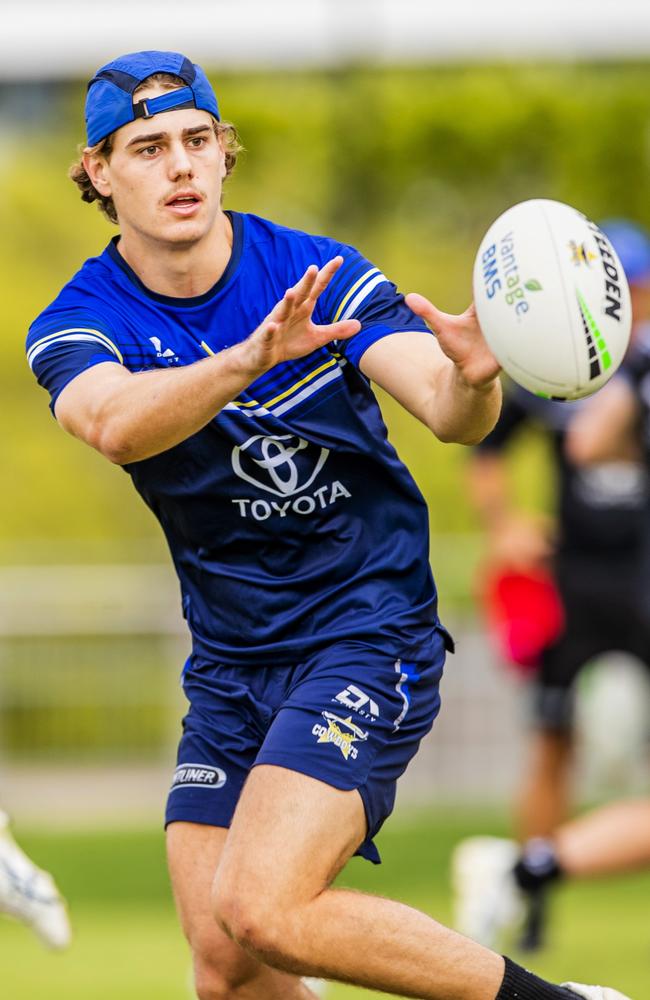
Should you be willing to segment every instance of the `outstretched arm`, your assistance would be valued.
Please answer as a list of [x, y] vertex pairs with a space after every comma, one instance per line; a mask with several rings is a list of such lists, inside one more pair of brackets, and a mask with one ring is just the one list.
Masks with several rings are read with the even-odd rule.
[[302, 357], [336, 339], [347, 339], [359, 330], [359, 322], [351, 320], [320, 326], [311, 322], [316, 301], [343, 262], [338, 256], [319, 269], [313, 264], [249, 337], [240, 344], [185, 367], [138, 373], [133, 373], [114, 363], [100, 364], [78, 375], [63, 389], [55, 405], [56, 418], [66, 430], [95, 448], [116, 464], [126, 464], [156, 455], [176, 445], [201, 429], [228, 403], [265, 372], [283, 361]]
[[414, 331], [397, 333], [373, 343], [362, 356], [361, 367], [364, 374], [387, 391], [410, 412], [425, 424], [441, 441], [474, 444], [480, 441], [496, 424], [501, 404], [500, 367], [487, 346], [479, 327], [473, 306], [459, 317], [442, 313], [422, 296], [411, 293], [406, 300], [410, 308], [424, 319], [437, 337]]
[[565, 450], [570, 460], [581, 465], [619, 459], [638, 458], [638, 431], [637, 424], [640, 413], [640, 406], [633, 388], [626, 379], [616, 376], [577, 412], [569, 425], [566, 439]]

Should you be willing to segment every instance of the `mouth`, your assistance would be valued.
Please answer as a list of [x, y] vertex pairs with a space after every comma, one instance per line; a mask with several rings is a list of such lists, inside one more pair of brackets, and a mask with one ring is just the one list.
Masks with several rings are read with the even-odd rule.
[[178, 216], [186, 217], [195, 214], [198, 210], [203, 200], [199, 195], [192, 191], [184, 192], [180, 191], [175, 194], [165, 202], [165, 207]]

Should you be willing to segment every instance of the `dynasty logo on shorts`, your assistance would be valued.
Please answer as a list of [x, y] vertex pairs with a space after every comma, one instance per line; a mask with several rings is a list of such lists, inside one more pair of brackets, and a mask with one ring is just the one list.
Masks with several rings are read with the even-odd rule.
[[208, 765], [187, 763], [178, 766], [175, 771], [171, 787], [171, 791], [181, 787], [191, 786], [218, 789], [224, 786], [228, 777], [222, 769]]
[[318, 737], [317, 743], [330, 743], [338, 747], [345, 759], [357, 759], [358, 749], [352, 745], [356, 742], [367, 740], [368, 734], [353, 723], [351, 715], [345, 719], [324, 710], [322, 715], [327, 722], [327, 728], [319, 723], [315, 724], [312, 729], [312, 734]]
[[370, 722], [374, 722], [379, 716], [379, 708], [376, 702], [368, 695], [354, 684], [349, 684], [347, 688], [340, 692], [332, 701], [337, 702], [354, 711]]

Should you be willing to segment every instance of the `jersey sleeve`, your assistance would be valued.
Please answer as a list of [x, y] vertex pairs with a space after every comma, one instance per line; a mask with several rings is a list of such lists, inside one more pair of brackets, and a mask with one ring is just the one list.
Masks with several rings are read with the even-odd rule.
[[357, 367], [365, 351], [375, 342], [394, 333], [413, 330], [431, 333], [426, 324], [406, 305], [404, 297], [387, 277], [352, 247], [334, 244], [327, 246], [328, 255], [323, 257], [323, 262], [340, 253], [345, 261], [319, 300], [319, 321], [325, 324], [347, 319], [357, 319], [361, 324], [361, 330], [350, 339], [335, 342], [335, 348]]
[[30, 328], [27, 339], [27, 361], [39, 384], [49, 392], [51, 397], [50, 406], [52, 410], [60, 393], [66, 385], [82, 372], [98, 364], [106, 362], [123, 363], [123, 358], [118, 346], [105, 323], [77, 314], [61, 314], [39, 319]]

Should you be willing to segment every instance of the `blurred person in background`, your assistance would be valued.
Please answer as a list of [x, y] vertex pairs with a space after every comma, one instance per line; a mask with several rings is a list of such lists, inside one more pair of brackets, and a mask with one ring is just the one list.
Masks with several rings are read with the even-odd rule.
[[[221, 208], [222, 184], [234, 165], [237, 148], [233, 127], [221, 123], [215, 95], [203, 71], [178, 53], [143, 52], [124, 56], [103, 67], [89, 84], [86, 108], [88, 146], [72, 174], [86, 201], [98, 200], [121, 233], [100, 257], [89, 260], [33, 325], [28, 338], [28, 358], [62, 427], [126, 469], [165, 530], [182, 586], [194, 649], [183, 675], [189, 705], [167, 812], [169, 864], [179, 913], [193, 952], [200, 1000], [305, 1000], [314, 994], [300, 977], [315, 975], [428, 1000], [552, 1000], [621, 998], [615, 990], [575, 985], [556, 986], [396, 901], [330, 887], [352, 854], [380, 861], [372, 839], [393, 808], [396, 781], [438, 712], [438, 686], [449, 638], [438, 620], [428, 558], [426, 506], [387, 440], [369, 380], [384, 387], [443, 440], [476, 443], [495, 423], [500, 403], [499, 367], [485, 345], [472, 308], [460, 317], [446, 316], [417, 294], [405, 301], [392, 284], [353, 248]], [[327, 481], [308, 491], [327, 462]]]
[[[470, 838], [457, 847], [453, 861], [457, 928], [478, 940], [494, 945], [502, 928], [520, 920], [522, 903], [526, 903], [520, 946], [531, 951], [543, 944], [546, 885], [555, 877], [550, 840], [570, 812], [576, 680], [581, 668], [603, 653], [626, 651], [647, 666], [650, 662], [650, 617], [640, 612], [638, 581], [647, 505], [649, 472], [631, 425], [611, 448], [601, 446], [612, 435], [607, 386], [591, 399], [568, 403], [544, 400], [514, 385], [506, 395], [498, 425], [473, 452], [469, 472], [470, 492], [488, 536], [488, 561], [495, 575], [493, 587], [502, 586], [503, 616], [511, 615], [510, 655], [529, 673], [533, 712], [526, 768], [517, 804], [517, 832], [522, 851], [514, 841], [482, 837]], [[550, 438], [556, 477], [556, 522], [521, 511], [514, 501], [508, 466], [508, 449], [520, 430], [533, 424]], [[646, 357], [650, 344], [650, 236], [642, 227], [623, 218], [601, 224], [621, 259], [631, 289], [633, 330], [628, 357]], [[598, 442], [587, 463], [567, 444], [581, 427], [588, 428], [590, 442]], [[618, 375], [612, 390], [617, 399], [626, 382]], [[513, 874], [523, 895], [506, 891]], [[560, 611], [556, 614], [547, 588], [554, 588]], [[566, 870], [574, 869], [573, 853]]]
[[[539, 894], [547, 887], [566, 878], [582, 878], [633, 871], [650, 865], [650, 797], [613, 802], [559, 827], [550, 838], [537, 840], [528, 853], [524, 852], [517, 860], [517, 886], [528, 893]], [[588, 400], [569, 426], [565, 448], [568, 459], [580, 467], [587, 468], [633, 454], [641, 454], [647, 471], [650, 476], [650, 340], [636, 337], [620, 370], [594, 399]], [[645, 493], [644, 515], [639, 543], [640, 558], [632, 579], [642, 620], [650, 624], [650, 488]], [[606, 598], [612, 597], [611, 583]], [[601, 600], [599, 614], [605, 602]]]
[[492, 864], [473, 868], [474, 885], [472, 892], [466, 894], [463, 903], [467, 910], [462, 915], [466, 923], [479, 930], [485, 940], [494, 940], [503, 932], [515, 932], [528, 921], [532, 901], [548, 895], [564, 882], [633, 872], [650, 867], [650, 798], [637, 798], [610, 803], [559, 826], [550, 837], [530, 839], [521, 851], [514, 842], [495, 838], [476, 838], [476, 848], [482, 848], [484, 858], [492, 858]]
[[51, 875], [36, 866], [17, 844], [10, 832], [8, 815], [0, 809], [0, 912], [10, 915], [33, 929], [41, 941], [51, 948], [59, 950], [67, 947], [71, 939], [71, 931], [65, 902], [59, 892]]

